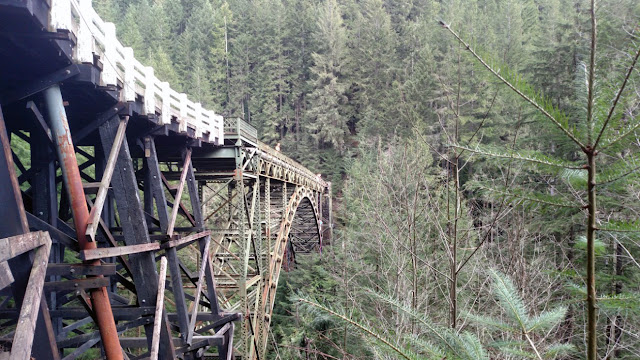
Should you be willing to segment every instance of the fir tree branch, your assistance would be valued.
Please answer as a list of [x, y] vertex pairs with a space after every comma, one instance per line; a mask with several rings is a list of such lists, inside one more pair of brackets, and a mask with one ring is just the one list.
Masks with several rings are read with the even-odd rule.
[[527, 317], [525, 308], [521, 298], [519, 296], [510, 280], [503, 274], [491, 268], [489, 271], [493, 281], [493, 287], [492, 291], [499, 300], [502, 307], [508, 312], [512, 319], [516, 321], [519, 327], [519, 329], [523, 334], [527, 334]]
[[527, 195], [514, 193], [492, 188], [486, 187], [478, 184], [475, 186], [482, 190], [499, 194], [507, 197], [516, 198], [520, 199], [524, 201], [529, 201], [551, 206], [571, 208], [580, 208], [580, 206], [576, 204], [555, 202], [545, 199], [528, 196]]
[[593, 146], [594, 150], [596, 148], [600, 141], [612, 117], [616, 107], [623, 92], [634, 69], [640, 56], [640, 47], [639, 47], [628, 70], [621, 86], [609, 110], [608, 115]]
[[303, 302], [307, 304], [317, 308], [341, 319], [372, 336], [378, 340], [382, 342], [401, 356], [407, 360], [411, 360], [410, 356], [406, 354], [396, 346], [391, 343], [380, 335], [370, 330], [364, 326], [343, 315], [336, 312], [328, 308], [316, 303], [302, 298], [298, 298], [298, 301]]
[[456, 144], [450, 144], [449, 146], [474, 153], [489, 157], [510, 159], [536, 163], [538, 164], [569, 169], [580, 170], [584, 167], [563, 162], [543, 155], [533, 154], [533, 156], [524, 156], [526, 155], [511, 152], [510, 154], [497, 152], [496, 150], [485, 147], [481, 148], [479, 144], [474, 148]]
[[463, 346], [465, 342], [457, 332], [449, 328], [444, 328], [433, 324], [421, 313], [419, 313], [401, 303], [396, 299], [376, 292], [370, 289], [368, 289], [369, 294], [397, 308], [414, 319], [417, 320], [428, 329], [431, 334], [437, 338], [455, 355], [462, 359], [469, 358], [464, 352], [467, 349]]
[[640, 233], [640, 222], [627, 223], [625, 222], [611, 221], [605, 225], [598, 228], [599, 231], [609, 232], [626, 233]]
[[638, 122], [638, 123], [634, 125], [628, 130], [613, 140], [609, 142], [602, 146], [601, 150], [603, 150], [618, 142], [636, 131], [640, 126], [640, 122]]
[[600, 186], [612, 183], [622, 179], [634, 173], [639, 169], [640, 169], [640, 165], [638, 165], [634, 167], [621, 174], [619, 174], [615, 177], [608, 179], [598, 183]]
[[537, 109], [564, 133], [584, 151], [587, 149], [575, 135], [567, 129], [552, 115], [533, 99], [525, 94], [517, 88], [510, 82], [501, 75], [471, 48], [471, 46], [464, 41], [450, 26], [443, 21], [439, 23], [452, 34], [483, 66], [502, 82]]

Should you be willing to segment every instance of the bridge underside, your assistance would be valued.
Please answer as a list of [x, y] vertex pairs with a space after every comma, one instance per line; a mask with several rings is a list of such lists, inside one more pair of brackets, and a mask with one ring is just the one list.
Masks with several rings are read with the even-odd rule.
[[225, 120], [225, 134], [204, 133], [171, 116], [169, 123], [159, 107], [150, 115], [143, 96], [137, 93], [134, 101], [124, 101], [124, 83], [104, 86], [101, 76], [105, 60], [96, 55], [92, 63], [79, 63], [73, 59], [77, 39], [72, 32], [48, 32], [49, 7], [44, 0], [0, 0], [0, 135], [4, 151], [0, 157], [0, 217], [0, 347], [0, 351], [10, 351], [12, 358], [73, 359], [92, 351], [92, 355], [133, 359], [150, 357], [195, 359], [207, 356], [257, 358], [264, 355], [280, 269], [296, 265], [297, 255], [321, 251], [322, 242], [330, 239], [330, 185], [290, 159], [258, 141], [254, 129], [240, 120]]

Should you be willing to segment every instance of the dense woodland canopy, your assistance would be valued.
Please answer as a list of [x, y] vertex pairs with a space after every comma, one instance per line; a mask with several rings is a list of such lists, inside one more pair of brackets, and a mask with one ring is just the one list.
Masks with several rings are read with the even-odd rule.
[[[595, 338], [600, 359], [640, 359], [640, 197], [640, 118], [640, 68], [630, 68], [640, 46], [640, 1], [614, 0], [596, 2], [597, 48], [592, 42], [591, 2], [584, 0], [227, 0], [94, 0], [94, 5], [105, 18], [116, 23], [120, 40], [134, 48], [137, 59], [154, 67], [158, 76], [220, 114], [244, 118], [258, 129], [263, 142], [280, 143], [284, 151], [333, 182], [337, 217], [335, 237], [320, 257], [299, 259], [298, 268], [282, 276], [269, 359], [326, 359], [413, 358], [456, 359], [585, 358], [589, 342], [588, 297], [596, 304]], [[594, 253], [596, 293], [587, 292], [588, 249]], [[487, 62], [485, 67], [468, 49]]]

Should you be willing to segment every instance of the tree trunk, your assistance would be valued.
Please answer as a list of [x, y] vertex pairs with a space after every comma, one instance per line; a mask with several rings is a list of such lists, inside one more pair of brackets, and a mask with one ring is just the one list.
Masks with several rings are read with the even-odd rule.
[[588, 163], [588, 213], [587, 236], [587, 360], [597, 360], [597, 331], [596, 333], [597, 318], [595, 276], [595, 251], [596, 229], [596, 172], [595, 151], [591, 150], [586, 152]]

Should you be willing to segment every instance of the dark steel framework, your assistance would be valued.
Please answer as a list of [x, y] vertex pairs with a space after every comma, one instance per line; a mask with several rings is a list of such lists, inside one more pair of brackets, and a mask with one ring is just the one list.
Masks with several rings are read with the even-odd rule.
[[259, 142], [254, 129], [243, 121], [226, 119], [224, 144], [217, 144], [176, 122], [163, 125], [159, 108], [153, 116], [145, 112], [141, 100], [122, 102], [122, 86], [100, 86], [101, 59], [88, 64], [73, 63], [75, 40], [71, 33], [46, 31], [49, 11], [46, 0], [0, 0], [0, 138], [3, 148], [0, 158], [0, 351], [9, 351], [12, 359], [74, 359], [91, 350], [109, 359], [170, 358], [198, 359], [206, 356], [264, 358], [280, 270], [294, 265], [298, 255], [319, 251], [331, 237], [331, 185], [280, 153]]

